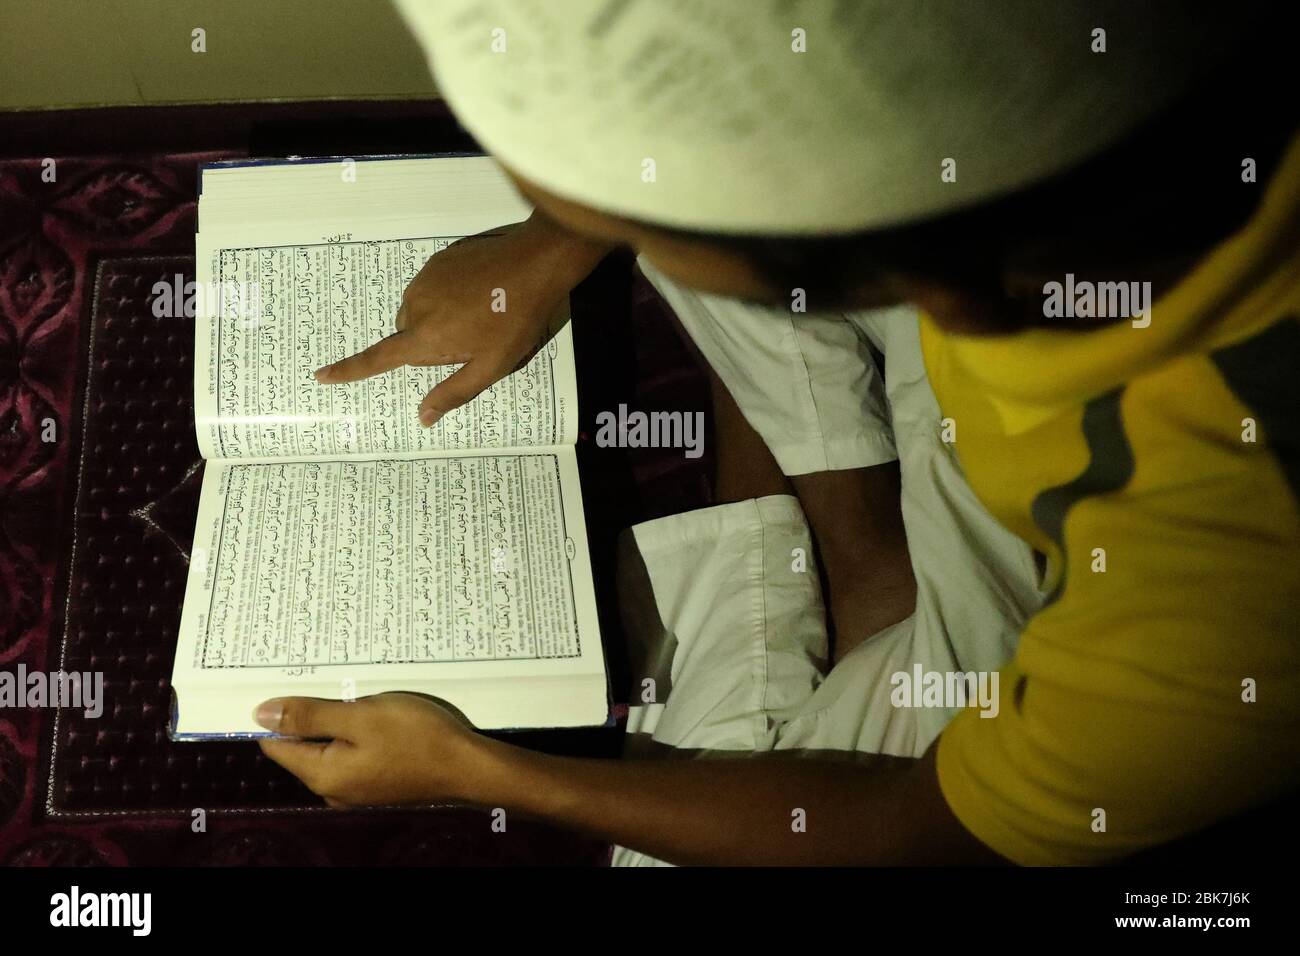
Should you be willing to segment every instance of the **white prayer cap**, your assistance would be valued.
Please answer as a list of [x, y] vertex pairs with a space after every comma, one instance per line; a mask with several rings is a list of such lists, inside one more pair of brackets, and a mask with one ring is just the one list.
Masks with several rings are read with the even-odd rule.
[[462, 123], [500, 161], [554, 194], [609, 212], [671, 227], [723, 233], [805, 234], [853, 232], [927, 218], [991, 198], [1060, 172], [1114, 143], [1206, 72], [1220, 25], [1199, 5], [1167, 0], [671, 0], [394, 0], [429, 57], [437, 85]]

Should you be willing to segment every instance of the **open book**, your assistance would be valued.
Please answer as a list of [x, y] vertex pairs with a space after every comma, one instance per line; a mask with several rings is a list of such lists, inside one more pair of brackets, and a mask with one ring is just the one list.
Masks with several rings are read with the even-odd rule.
[[608, 696], [576, 462], [576, 383], [571, 335], [566, 323], [528, 364], [428, 429], [417, 422], [419, 399], [455, 367], [405, 367], [349, 385], [318, 385], [312, 373], [390, 334], [403, 290], [430, 255], [459, 238], [523, 219], [530, 212], [495, 164], [484, 156], [221, 163], [202, 169], [197, 246], [195, 409], [198, 444], [206, 463], [173, 677], [175, 740], [264, 734], [251, 713], [267, 697], [297, 695], [346, 700], [397, 689], [446, 699], [481, 729], [588, 726], [607, 722]]

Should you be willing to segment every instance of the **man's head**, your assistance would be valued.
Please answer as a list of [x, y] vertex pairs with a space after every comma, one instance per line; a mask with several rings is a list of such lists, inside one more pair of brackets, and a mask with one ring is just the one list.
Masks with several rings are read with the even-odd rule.
[[[1169, 108], [1225, 61], [1224, 27], [1182, 4], [1008, 1], [995, 5], [942, 2], [768, 3], [726, 0], [704, 5], [630, 0], [575, 0], [554, 6], [466, 0], [427, 5], [398, 0], [428, 50], [437, 79], [465, 126], [512, 172], [527, 198], [577, 232], [631, 245], [667, 274], [694, 288], [752, 299], [787, 302], [795, 287], [806, 291], [812, 307], [865, 306], [909, 298], [955, 329], [994, 332], [1021, 327], [1033, 311], [1007, 300], [1062, 274], [1132, 264], [1132, 247], [1151, 248], [1171, 208], [1196, 196], [1186, 191], [1205, 170], [1185, 107]], [[1204, 237], [1179, 233], [1155, 271], [1205, 247]], [[1230, 201], [1201, 218], [1219, 231], [1242, 211]], [[1243, 35], [1251, 32], [1249, 10], [1239, 9], [1232, 22]]]

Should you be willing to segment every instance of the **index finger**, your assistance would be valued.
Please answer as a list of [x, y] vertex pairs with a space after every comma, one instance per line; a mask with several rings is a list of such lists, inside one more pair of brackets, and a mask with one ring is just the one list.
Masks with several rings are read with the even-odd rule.
[[382, 339], [356, 354], [318, 369], [315, 373], [317, 381], [326, 384], [347, 383], [374, 376], [408, 363], [408, 351], [412, 344], [406, 331], [399, 331]]
[[258, 741], [260, 747], [265, 756], [296, 776], [313, 791], [319, 787], [323, 778], [327, 751], [331, 744], [296, 741], [274, 738], [263, 738]]

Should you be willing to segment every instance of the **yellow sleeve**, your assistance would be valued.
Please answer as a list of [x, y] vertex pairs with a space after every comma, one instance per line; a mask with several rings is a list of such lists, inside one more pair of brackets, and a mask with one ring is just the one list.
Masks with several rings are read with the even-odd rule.
[[[1295, 673], [1271, 669], [1266, 659], [1243, 668], [1225, 659], [1219, 667], [1197, 670], [1195, 681], [1176, 668], [1149, 669], [1124, 661], [1125, 677], [1108, 673], [1117, 662], [1099, 662], [1084, 652], [1067, 655], [1048, 633], [1033, 633], [1033, 622], [1022, 640], [1022, 658], [1051, 657], [1050, 665], [1026, 671], [1019, 660], [1000, 674], [998, 716], [983, 719], [977, 711], [963, 711], [941, 735], [936, 758], [940, 788], [955, 815], [974, 836], [1007, 858], [1022, 865], [1102, 864], [1179, 837], [1274, 798], [1297, 785], [1300, 756], [1295, 709]], [[1137, 648], [1164, 645], [1163, 635], [1203, 648], [1226, 646], [1221, 636], [1185, 620], [1145, 623], [1116, 642]], [[1056, 680], [1054, 672], [1071, 656], [1070, 680]], [[1242, 685], [1252, 671], [1255, 691]]]

